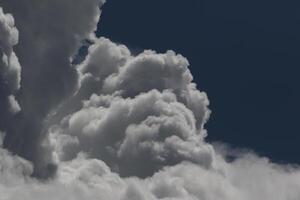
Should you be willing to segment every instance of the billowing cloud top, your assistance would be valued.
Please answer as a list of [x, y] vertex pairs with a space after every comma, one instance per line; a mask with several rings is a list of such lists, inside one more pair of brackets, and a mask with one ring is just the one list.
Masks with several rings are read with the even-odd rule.
[[19, 104], [16, 100], [14, 95], [20, 87], [21, 72], [21, 68], [17, 57], [14, 51], [13, 52], [13, 48], [18, 42], [18, 31], [15, 26], [14, 19], [11, 14], [4, 14], [2, 8], [0, 8], [0, 58], [1, 56], [0, 65], [0, 82], [1, 86], [0, 91], [0, 104], [1, 102], [0, 109], [1, 113], [0, 115], [5, 120], [3, 115], [14, 114], [20, 110]]
[[[134, 56], [127, 47], [113, 42], [105, 38], [98, 38], [94, 35], [100, 15], [100, 8], [104, 2], [100, 0], [47, 0], [43, 1], [29, 0], [22, 1], [14, 0], [0, 0], [4, 10], [13, 14], [5, 14], [0, 8], [0, 50], [1, 54], [0, 73], [0, 106], [1, 110], [0, 135], [0, 200], [70, 199], [137, 200], [175, 199], [196, 200], [272, 200], [298, 200], [300, 196], [300, 169], [296, 166], [280, 165], [272, 163], [266, 158], [260, 158], [253, 153], [234, 150], [220, 144], [213, 145], [206, 142], [206, 132], [204, 126], [210, 115], [209, 102], [206, 94], [198, 89], [188, 68], [189, 64], [186, 58], [170, 50], [163, 54], [148, 50]], [[80, 64], [71, 64], [77, 51], [87, 39], [91, 44], [86, 58]], [[234, 158], [227, 162], [227, 156]]]

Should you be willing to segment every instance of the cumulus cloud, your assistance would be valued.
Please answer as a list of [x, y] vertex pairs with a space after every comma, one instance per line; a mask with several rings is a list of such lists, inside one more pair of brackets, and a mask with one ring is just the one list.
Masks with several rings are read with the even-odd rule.
[[[59, 134], [65, 141], [65, 134], [75, 137], [78, 147], [74, 149], [74, 142], [65, 142], [66, 146], [61, 146], [67, 153], [61, 158], [74, 156], [80, 151], [87, 152], [94, 157], [101, 159], [108, 163], [122, 175], [127, 176], [132, 175], [145, 176], [153, 174], [161, 166], [165, 166], [169, 164], [175, 164], [183, 160], [189, 160], [211, 167], [213, 160], [213, 151], [212, 147], [204, 142], [205, 131], [199, 131], [196, 127], [196, 120], [192, 112], [183, 104], [177, 101], [176, 95], [170, 91], [166, 91], [162, 93], [156, 90], [152, 90], [146, 93], [143, 93], [133, 98], [124, 98], [118, 95], [92, 95], [90, 99], [84, 102], [83, 108], [71, 115], [64, 118], [59, 128], [53, 127], [53, 135]], [[76, 152], [66, 150], [68, 145]]]
[[221, 158], [218, 160], [221, 170], [213, 170], [201, 167], [201, 165], [183, 162], [174, 166], [165, 167], [150, 177], [141, 179], [143, 178], [132, 177], [122, 178], [119, 174], [112, 172], [105, 162], [98, 159], [93, 159], [84, 154], [80, 153], [72, 160], [60, 163], [55, 178], [44, 182], [34, 179], [29, 176], [32, 171], [32, 165], [27, 161], [11, 154], [4, 149], [0, 149], [0, 158], [1, 173], [0, 185], [1, 199], [6, 200], [31, 199], [31, 200], [40, 199], [75, 199], [131, 200], [136, 199], [155, 200], [162, 199], [213, 200], [217, 199], [230, 200], [248, 200], [255, 199], [259, 200], [272, 199], [279, 200], [283, 199], [288, 200], [298, 200], [300, 193], [300, 185], [299, 181], [300, 175], [300, 171], [292, 167], [285, 166], [285, 167], [270, 163], [266, 158], [259, 158], [252, 154], [244, 154], [238, 159], [231, 163], [227, 163]]
[[[0, 0], [1, 5], [14, 16], [0, 12], [0, 43], [2, 59], [0, 77], [0, 109], [7, 109], [11, 117], [1, 112], [0, 117], [6, 116], [6, 120], [0, 122], [0, 189], [0, 200], [37, 199], [61, 199], [146, 200], [171, 199], [202, 200], [274, 200], [298, 200], [300, 196], [300, 170], [298, 166], [278, 165], [247, 151], [233, 150], [218, 144], [209, 144], [206, 140], [207, 133], [204, 126], [210, 115], [208, 96], [198, 88], [189, 69], [189, 64], [186, 58], [172, 51], [163, 53], [147, 50], [134, 56], [127, 47], [104, 38], [96, 38], [93, 32], [96, 28], [100, 15], [101, 0], [47, 0], [43, 1], [31, 0], [20, 1], [16, 0], [5, 1]], [[84, 39], [91, 43], [88, 54], [82, 63], [73, 65], [72, 60]], [[20, 32], [20, 41], [18, 45], [18, 31], [15, 27], [15, 22]], [[8, 104], [2, 104], [3, 98]], [[18, 59], [22, 65], [22, 75], [20, 65]], [[234, 158], [227, 161], [227, 157]]]
[[[32, 161], [35, 163], [35, 171], [40, 174], [39, 170], [49, 163], [50, 157], [46, 155], [47, 149], [41, 146], [41, 142], [45, 136], [45, 122], [50, 112], [56, 109], [56, 107], [75, 92], [78, 84], [78, 75], [77, 71], [72, 64], [72, 60], [82, 42], [86, 39], [94, 39], [94, 35], [100, 15], [100, 8], [104, 2], [103, 0], [63, 0], [48, 0], [44, 1], [28, 0], [23, 1], [15, 0], [0, 0], [0, 5], [8, 12], [13, 14], [15, 21], [20, 33], [19, 44], [15, 49], [17, 55], [22, 66], [22, 75], [21, 89], [18, 94], [19, 107], [11, 97], [9, 102], [13, 102], [11, 108], [18, 110], [20, 106], [23, 110], [12, 120], [7, 121], [5, 129], [7, 135], [4, 142], [4, 146], [15, 153]], [[3, 32], [1, 27], [1, 37], [10, 37], [8, 38], [1, 38], [1, 45], [5, 47], [6, 54], [10, 53], [8, 58], [2, 59], [4, 63], [15, 64], [7, 69], [7, 73], [0, 73], [7, 77], [6, 80], [12, 82], [10, 85], [16, 88], [19, 83], [20, 74], [16, 59], [9, 45], [17, 42], [17, 32], [14, 28], [14, 20], [10, 15], [6, 15], [6, 23]], [[2, 13], [1, 18], [5, 18]]]
[[101, 94], [112, 94], [117, 93], [124, 98], [129, 97], [135, 97], [141, 93], [145, 93], [155, 89], [161, 92], [165, 90], [169, 90], [175, 94], [179, 102], [185, 104], [189, 109], [193, 111], [197, 121], [197, 127], [199, 130], [203, 128], [202, 126], [206, 121], [209, 116], [209, 111], [207, 107], [209, 104], [208, 98], [204, 92], [200, 92], [196, 87], [195, 83], [192, 82], [193, 78], [188, 68], [189, 64], [186, 58], [170, 50], [164, 54], [159, 54], [154, 51], [147, 50], [136, 56], [132, 55], [126, 46], [122, 45], [118, 45], [105, 38], [98, 38], [95, 42], [89, 49], [89, 53], [85, 61], [78, 66], [81, 77], [80, 88], [76, 96], [77, 100], [87, 100], [92, 93]]
[[[20, 111], [20, 107], [14, 96], [20, 87], [21, 73], [21, 67], [17, 57], [13, 49], [16, 44], [18, 43], [19, 33], [15, 26], [14, 17], [10, 14], [5, 14], [0, 6], [0, 59], [1, 57], [0, 64], [0, 119], [5, 120], [10, 116]], [[0, 125], [0, 128], [3, 128], [4, 125]]]
[[[123, 176], [129, 176], [134, 175], [142, 177], [151, 175], [163, 166], [176, 164], [184, 160], [188, 160], [199, 163], [208, 168], [212, 167], [214, 154], [213, 148], [205, 142], [206, 132], [203, 127], [210, 113], [208, 106], [209, 102], [205, 93], [198, 90], [192, 80], [192, 76], [188, 68], [188, 62], [186, 58], [172, 51], [168, 51], [164, 54], [158, 54], [153, 51], [147, 51], [135, 56], [123, 45], [118, 45], [105, 38], [98, 38], [89, 49], [89, 54], [82, 64], [77, 67], [80, 75], [80, 86], [77, 92], [54, 117], [58, 123], [50, 128], [50, 147], [52, 142], [57, 152], [55, 157], [62, 160], [74, 158], [79, 151], [87, 152], [94, 157], [104, 160], [112, 169], [118, 172]], [[63, 144], [59, 149], [58, 144]], [[66, 112], [65, 108], [70, 109]]]

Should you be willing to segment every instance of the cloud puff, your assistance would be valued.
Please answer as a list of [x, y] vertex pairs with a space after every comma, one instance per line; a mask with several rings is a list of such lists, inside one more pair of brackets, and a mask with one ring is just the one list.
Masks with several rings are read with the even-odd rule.
[[131, 55], [130, 51], [123, 45], [118, 45], [105, 38], [99, 38], [89, 49], [89, 54], [84, 62], [79, 66], [79, 70], [82, 75], [81, 82], [81, 94], [85, 91], [91, 91], [85, 97], [86, 100], [92, 93], [103, 94], [110, 94], [117, 93], [124, 97], [134, 97], [139, 94], [155, 89], [161, 92], [165, 90], [171, 91], [176, 95], [177, 99], [193, 111], [197, 121], [197, 126], [200, 130], [210, 114], [207, 108], [209, 102], [205, 93], [199, 91], [196, 87], [195, 83], [192, 82], [193, 78], [188, 68], [189, 64], [186, 58], [170, 50], [164, 54], [159, 54], [154, 51], [147, 50], [136, 56]]
[[65, 101], [60, 107], [56, 109], [54, 113], [54, 117], [50, 118], [50, 124], [56, 123], [60, 121], [66, 114], [70, 114], [81, 108], [81, 102], [84, 100], [88, 100], [92, 94], [101, 92], [104, 80], [108, 76], [119, 71], [119, 68], [125, 64], [127, 60], [131, 58], [131, 54], [127, 47], [123, 45], [118, 45], [105, 38], [99, 38], [94, 41], [94, 44], [90, 46], [88, 54], [86, 59], [80, 65], [76, 66], [80, 77], [79, 86], [77, 90], [73, 96]]
[[[75, 152], [70, 151], [66, 145], [60, 148], [67, 152], [62, 158], [70, 158], [70, 153], [76, 155], [76, 150], [87, 152], [94, 157], [101, 159], [108, 163], [122, 175], [127, 176], [133, 175], [144, 176], [151, 175], [162, 166], [170, 164], [175, 164], [183, 160], [188, 160], [199, 163], [207, 167], [211, 167], [213, 160], [213, 151], [212, 147], [204, 142], [205, 132], [198, 131], [196, 127], [196, 120], [192, 112], [183, 104], [177, 101], [176, 95], [169, 91], [161, 93], [156, 90], [152, 90], [147, 93], [143, 93], [133, 98], [123, 98], [118, 95], [92, 95], [89, 101], [85, 101], [82, 109], [65, 118], [59, 128], [55, 127], [52, 134], [67, 134], [75, 137], [78, 142], [78, 148], [74, 148], [74, 143], [70, 142], [65, 142], [64, 144], [69, 145]], [[64, 141], [66, 136], [61, 136]], [[62, 144], [63, 142], [54, 142]]]
[[10, 14], [5, 14], [0, 6], [0, 68], [0, 86], [1, 84], [0, 93], [0, 103], [1, 103], [0, 107], [1, 115], [0, 113], [1, 118], [5, 120], [8, 114], [14, 114], [20, 111], [20, 107], [15, 99], [15, 94], [20, 87], [21, 75], [21, 67], [19, 63], [18, 59], [14, 51], [13, 52], [13, 47], [18, 43], [19, 33], [15, 26], [14, 17]]
[[169, 90], [176, 94], [179, 101], [187, 105], [194, 113], [197, 120], [197, 124], [200, 129], [207, 118], [209, 112], [207, 108], [208, 100], [206, 94], [196, 89], [196, 85], [192, 81], [192, 76], [188, 68], [189, 63], [188, 63], [187, 59], [180, 55], [176, 55], [174, 51], [169, 51], [164, 54], [158, 54], [153, 51], [145, 51], [127, 62], [119, 71], [117, 74], [113, 74], [106, 78], [104, 82], [103, 91], [105, 93], [110, 93], [118, 90], [123, 96], [127, 97], [127, 96], [131, 97], [143, 92], [147, 92], [155, 88], [160, 91]]
[[[75, 96], [63, 106], [71, 108], [66, 117], [58, 117], [63, 119], [57, 126], [53, 126], [50, 140], [57, 150], [57, 154], [62, 160], [74, 157], [78, 152], [83, 151], [96, 158], [102, 159], [111, 167], [123, 176], [129, 176], [134, 175], [142, 177], [151, 175], [163, 166], [174, 165], [186, 159], [200, 164], [208, 168], [212, 166], [214, 154], [212, 147], [204, 141], [206, 132], [203, 128], [210, 112], [207, 107], [209, 103], [206, 94], [197, 90], [196, 86], [192, 81], [192, 76], [188, 68], [188, 62], [182, 55], [176, 55], [174, 51], [169, 51], [164, 54], [158, 54], [153, 51], [146, 51], [136, 56], [131, 55], [130, 51], [125, 46], [116, 44], [105, 38], [99, 38], [89, 49], [89, 53], [86, 59], [78, 68], [81, 78], [80, 86]], [[79, 103], [84, 100], [83, 108]], [[66, 114], [66, 110], [62, 109], [61, 113]], [[63, 144], [62, 148], [57, 144]]]

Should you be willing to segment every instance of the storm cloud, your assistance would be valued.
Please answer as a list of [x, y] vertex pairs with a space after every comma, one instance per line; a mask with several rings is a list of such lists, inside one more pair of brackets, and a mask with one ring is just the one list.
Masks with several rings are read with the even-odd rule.
[[[276, 164], [249, 151], [233, 150], [221, 144], [211, 144], [206, 141], [207, 131], [204, 126], [210, 115], [208, 96], [198, 88], [189, 69], [189, 62], [185, 57], [170, 50], [165, 53], [158, 53], [152, 50], [146, 50], [136, 56], [124, 45], [115, 43], [107, 38], [97, 38], [94, 33], [100, 18], [102, 0], [37, 0], [11, 1], [0, 0], [0, 4], [9, 15], [0, 10], [0, 50], [2, 59], [0, 65], [0, 106], [1, 110], [0, 135], [0, 200], [66, 199], [141, 200], [175, 199], [198, 200], [266, 200], [298, 200], [300, 196], [300, 170], [298, 166]], [[79, 64], [74, 64], [78, 50], [87, 40], [90, 45], [87, 56]]]

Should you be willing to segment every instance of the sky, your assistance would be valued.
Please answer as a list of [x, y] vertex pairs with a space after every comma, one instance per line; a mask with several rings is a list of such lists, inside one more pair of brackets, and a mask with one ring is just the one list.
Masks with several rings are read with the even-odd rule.
[[296, 71], [297, 59], [297, 4], [260, 3], [223, 2], [213, 1], [180, 1], [88, 0], [0, 0], [0, 200], [66, 200], [231, 200], [300, 200], [300, 171], [298, 153], [297, 122], [298, 100]]
[[277, 162], [287, 162], [300, 163], [298, 144], [300, 140], [298, 121], [300, 108], [299, 103], [300, 98], [299, 87], [300, 83], [299, 74], [300, 58], [300, 24], [300, 3], [296, 1], [242, 1], [230, 0], [225, 2], [221, 0], [187, 0], [183, 2], [179, 0], [130, 0], [126, 1], [112, 0], [105, 5], [97, 34], [110, 37], [114, 41], [126, 44], [134, 51], [138, 52], [144, 48], [152, 49], [162, 52], [172, 49], [188, 58], [194, 79], [200, 88], [208, 93], [211, 104], [212, 114], [210, 120], [206, 126], [209, 132], [208, 139], [212, 141], [221, 141], [226, 142], [235, 147], [250, 148], [262, 155], [268, 156]]

